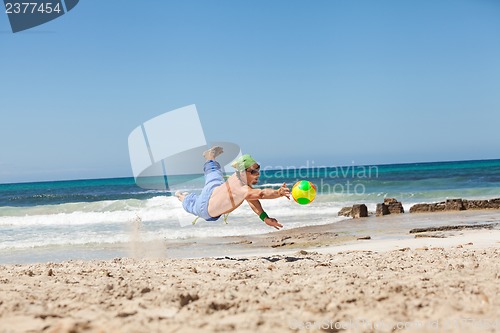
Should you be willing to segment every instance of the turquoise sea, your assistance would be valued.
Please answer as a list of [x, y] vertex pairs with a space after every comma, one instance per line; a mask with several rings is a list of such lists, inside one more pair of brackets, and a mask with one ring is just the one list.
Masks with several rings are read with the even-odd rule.
[[[70, 259], [110, 258], [119, 255], [127, 255], [126, 246], [137, 234], [137, 224], [140, 223], [140, 235], [142, 241], [165, 241], [181, 239], [195, 239], [220, 236], [258, 234], [272, 231], [244, 204], [229, 216], [228, 223], [201, 221], [195, 225], [180, 223], [180, 217], [185, 216], [179, 201], [168, 192], [157, 190], [147, 190], [136, 186], [133, 178], [103, 179], [43, 182], [34, 183], [0, 184], [0, 263], [13, 263]], [[450, 198], [487, 199], [500, 197], [500, 160], [467, 161], [358, 166], [325, 167], [307, 163], [302, 168], [272, 167], [262, 166], [259, 186], [279, 187], [284, 181], [291, 187], [297, 180], [306, 179], [316, 184], [319, 194], [313, 203], [303, 206], [285, 198], [263, 201], [263, 206], [270, 216], [277, 218], [287, 228], [332, 223], [342, 220], [336, 214], [342, 207], [364, 202], [372, 212], [385, 197], [394, 197], [404, 204], [406, 212], [414, 203], [443, 201]], [[200, 190], [202, 183], [190, 183], [190, 191]]]

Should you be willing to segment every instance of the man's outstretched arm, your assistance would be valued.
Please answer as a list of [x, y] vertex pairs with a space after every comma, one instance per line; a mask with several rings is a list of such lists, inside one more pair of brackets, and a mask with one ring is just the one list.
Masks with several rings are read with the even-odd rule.
[[286, 185], [286, 183], [283, 183], [281, 187], [277, 190], [269, 188], [261, 189], [254, 189], [250, 187], [245, 197], [247, 201], [251, 200], [268, 199], [275, 199], [284, 196], [288, 198], [286, 199], [290, 199], [290, 190]]
[[248, 200], [247, 198], [247, 201], [253, 211], [268, 225], [277, 229], [278, 230], [283, 227], [275, 218], [270, 217], [265, 213], [259, 200]]

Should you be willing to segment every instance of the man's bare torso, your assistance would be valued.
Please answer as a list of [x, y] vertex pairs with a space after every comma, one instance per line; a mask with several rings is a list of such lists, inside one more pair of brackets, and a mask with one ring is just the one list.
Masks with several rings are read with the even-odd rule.
[[208, 209], [209, 216], [216, 217], [234, 210], [242, 204], [250, 188], [248, 185], [242, 183], [235, 173], [228, 178], [224, 184], [214, 189], [209, 201]]

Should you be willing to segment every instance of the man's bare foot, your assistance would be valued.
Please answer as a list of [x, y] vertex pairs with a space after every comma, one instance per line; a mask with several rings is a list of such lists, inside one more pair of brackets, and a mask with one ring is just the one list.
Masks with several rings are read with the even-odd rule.
[[175, 195], [179, 200], [181, 202], [183, 202], [185, 198], [189, 193], [187, 192], [183, 192], [177, 191], [176, 190]]
[[204, 156], [206, 160], [215, 160], [215, 158], [223, 153], [223, 148], [219, 146], [214, 146], [204, 152], [203, 155]]

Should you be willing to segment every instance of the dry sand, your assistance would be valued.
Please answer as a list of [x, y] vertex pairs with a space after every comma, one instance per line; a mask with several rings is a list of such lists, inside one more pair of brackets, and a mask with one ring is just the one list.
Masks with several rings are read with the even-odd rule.
[[[404, 229], [383, 232], [372, 225], [374, 221], [398, 225], [398, 218], [360, 221], [350, 220], [333, 228], [328, 226], [276, 232], [266, 235], [226, 239], [226, 246], [238, 253], [251, 250], [257, 254], [193, 259], [117, 259], [105, 261], [73, 261], [58, 263], [0, 266], [0, 332], [217, 332], [226, 331], [249, 332], [391, 332], [395, 331], [420, 332], [500, 332], [500, 231], [495, 218], [472, 213], [467, 223], [485, 222], [492, 223], [492, 229], [440, 231], [427, 233], [425, 238], [415, 238], [406, 231], [414, 226], [410, 220]], [[440, 225], [453, 224], [448, 215], [440, 215], [434, 223]], [[422, 225], [427, 217], [431, 226], [433, 218], [424, 216], [414, 218], [414, 225]], [[349, 222], [354, 232], [346, 232]], [[358, 240], [363, 235], [371, 238]]]

